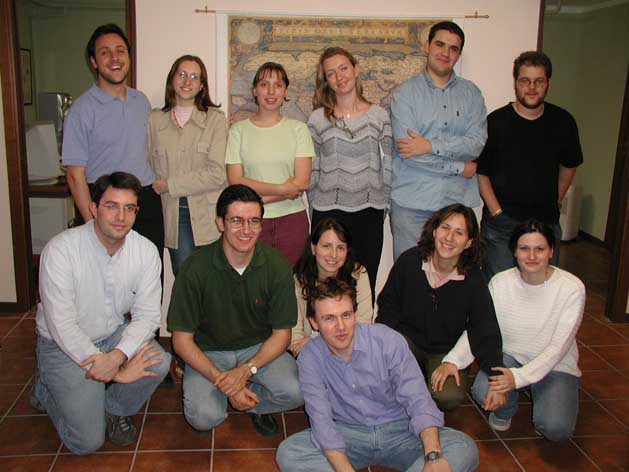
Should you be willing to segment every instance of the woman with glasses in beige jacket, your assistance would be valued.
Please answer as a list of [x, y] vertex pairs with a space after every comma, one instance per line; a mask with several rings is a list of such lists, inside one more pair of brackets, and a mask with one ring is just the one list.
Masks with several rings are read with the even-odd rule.
[[221, 191], [226, 186], [225, 153], [227, 137], [227, 127], [225, 115], [211, 100], [208, 89], [208, 77], [206, 69], [200, 58], [186, 54], [174, 62], [167, 77], [165, 92], [165, 106], [160, 110], [152, 110], [148, 125], [148, 144], [149, 160], [157, 177], [153, 185], [154, 190], [161, 195], [164, 219], [165, 245], [169, 250], [173, 272], [175, 276], [189, 255], [201, 246], [207, 245], [218, 239], [220, 235], [215, 223], [216, 202]]

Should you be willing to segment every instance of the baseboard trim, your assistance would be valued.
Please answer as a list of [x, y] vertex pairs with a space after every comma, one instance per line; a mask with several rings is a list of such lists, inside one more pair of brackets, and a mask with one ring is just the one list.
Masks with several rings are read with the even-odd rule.
[[604, 241], [597, 238], [581, 230], [579, 230], [578, 234], [580, 238], [604, 248], [608, 248], [607, 247]]
[[0, 316], [6, 315], [19, 314], [17, 313], [21, 310], [18, 310], [18, 304], [16, 301], [15, 303], [9, 302], [0, 302]]

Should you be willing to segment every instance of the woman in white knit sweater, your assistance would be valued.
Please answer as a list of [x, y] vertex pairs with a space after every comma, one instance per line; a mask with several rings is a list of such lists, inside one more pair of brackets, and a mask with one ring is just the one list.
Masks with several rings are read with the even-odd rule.
[[578, 412], [578, 390], [581, 373], [578, 367], [578, 351], [575, 337], [581, 322], [585, 300], [585, 287], [579, 279], [570, 273], [549, 264], [555, 244], [553, 232], [547, 224], [530, 220], [515, 228], [510, 241], [510, 248], [517, 260], [517, 267], [496, 274], [490, 282], [489, 289], [493, 299], [503, 339], [504, 363], [507, 368], [495, 368], [505, 374], [488, 377], [484, 372], [479, 372], [472, 388], [472, 394], [479, 403], [484, 404], [489, 392], [509, 393], [506, 405], [490, 414], [489, 422], [494, 430], [505, 431], [511, 426], [511, 420], [517, 411], [518, 389], [530, 388], [533, 405], [533, 421], [536, 431], [548, 439], [558, 441], [570, 438], [574, 430]]

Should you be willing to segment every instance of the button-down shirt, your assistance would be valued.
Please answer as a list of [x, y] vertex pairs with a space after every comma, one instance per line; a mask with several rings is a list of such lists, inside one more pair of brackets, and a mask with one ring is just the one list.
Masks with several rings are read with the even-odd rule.
[[427, 389], [423, 375], [405, 340], [400, 334], [384, 325], [355, 324], [352, 358], [347, 362], [331, 352], [321, 335], [307, 344], [298, 358], [299, 379], [312, 429], [312, 441], [322, 450], [345, 450], [345, 441], [335, 426], [335, 421], [351, 425], [375, 426], [402, 419], [409, 419], [409, 428], [416, 435], [428, 427], [443, 426], [443, 414], [438, 410]]
[[402, 160], [398, 152], [394, 150], [393, 169], [392, 198], [396, 204], [405, 208], [434, 211], [453, 203], [462, 203], [473, 208], [481, 203], [476, 178], [467, 179], [462, 176], [465, 162], [475, 160], [480, 154], [487, 139], [487, 129], [486, 110], [483, 97], [479, 89], [471, 82], [458, 76], [454, 73], [444, 88], [436, 86], [426, 71], [402, 84], [394, 91], [391, 108], [394, 139], [409, 138], [407, 130], [411, 129], [431, 141], [433, 153]]
[[146, 139], [148, 115], [151, 110], [150, 103], [144, 94], [137, 90], [127, 87], [124, 101], [109, 94], [95, 84], [73, 103], [64, 124], [62, 160], [63, 165], [85, 167], [88, 183], [94, 183], [100, 176], [117, 171], [124, 171], [135, 175], [144, 186], [149, 185], [156, 179], [147, 159]]
[[126, 313], [131, 313], [131, 320], [117, 346], [129, 359], [149, 340], [160, 325], [161, 285], [160, 279], [161, 265], [156, 248], [149, 240], [133, 231], [128, 232], [122, 247], [111, 257], [96, 235], [93, 220], [82, 226], [65, 231], [54, 237], [46, 246], [41, 254], [39, 284], [41, 300], [38, 306], [36, 323], [39, 334], [56, 342], [60, 349], [78, 363], [99, 351], [95, 344], [111, 335], [124, 322]]

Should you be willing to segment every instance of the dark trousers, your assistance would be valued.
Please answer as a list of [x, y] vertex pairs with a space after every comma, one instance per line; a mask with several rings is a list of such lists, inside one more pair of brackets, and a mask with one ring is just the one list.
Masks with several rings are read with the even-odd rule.
[[376, 280], [382, 251], [383, 241], [384, 210], [372, 208], [369, 208], [355, 212], [347, 212], [340, 210], [335, 210], [323, 211], [313, 210], [312, 219], [312, 229], [322, 220], [326, 218], [333, 218], [345, 225], [352, 237], [352, 246], [357, 259], [367, 270], [372, 294], [372, 306], [374, 302], [376, 293]]
[[444, 384], [442, 390], [438, 392], [433, 390], [431, 379], [433, 372], [441, 365], [442, 361], [446, 354], [430, 354], [423, 351], [407, 336], [403, 335], [407, 341], [410, 349], [417, 361], [424, 375], [429, 392], [440, 410], [445, 411], [451, 411], [460, 405], [466, 398], [466, 393], [468, 385], [468, 381], [469, 367], [459, 371], [460, 386], [457, 386], [456, 381], [452, 376], [447, 379]]
[[141, 191], [138, 198], [139, 211], [134, 224], [133, 229], [151, 241], [156, 246], [163, 266], [164, 238], [164, 229], [162, 207], [160, 196], [154, 192], [151, 186], [144, 186]]

